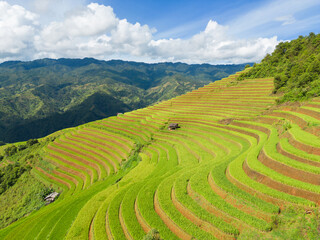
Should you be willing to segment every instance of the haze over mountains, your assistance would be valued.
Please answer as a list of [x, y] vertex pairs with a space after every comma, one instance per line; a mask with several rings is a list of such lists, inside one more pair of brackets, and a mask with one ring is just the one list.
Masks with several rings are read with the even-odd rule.
[[42, 137], [60, 129], [70, 127], [136, 109], [145, 107], [160, 101], [169, 99], [201, 87], [209, 83], [227, 76], [243, 69], [246, 64], [234, 65], [211, 65], [207, 64], [189, 65], [182, 63], [169, 63], [149, 64], [116, 60], [110, 61], [101, 61], [90, 58], [83, 59], [42, 59], [29, 62], [11, 61], [0, 64], [0, 141], [11, 142], [19, 141]]

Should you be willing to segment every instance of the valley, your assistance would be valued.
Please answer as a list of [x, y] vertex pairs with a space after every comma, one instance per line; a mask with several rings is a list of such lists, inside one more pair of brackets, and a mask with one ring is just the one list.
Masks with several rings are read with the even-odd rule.
[[103, 61], [90, 58], [82, 59], [41, 59], [27, 62], [17, 61], [5, 62], [0, 65], [0, 141], [11, 142], [25, 141], [29, 139], [42, 137], [59, 130], [70, 127], [74, 127], [85, 123], [141, 108], [175, 97], [220, 79], [243, 69], [246, 64], [232, 65], [221, 65], [197, 64], [190, 65], [182, 63], [166, 63], [150, 64], [117, 60]]

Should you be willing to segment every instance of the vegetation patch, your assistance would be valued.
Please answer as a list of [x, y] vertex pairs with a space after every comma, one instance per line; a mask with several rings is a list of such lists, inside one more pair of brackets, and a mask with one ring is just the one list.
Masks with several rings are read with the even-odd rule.
[[305, 37], [301, 36], [297, 39], [289, 42], [282, 42], [277, 45], [275, 50], [272, 54], [268, 54], [261, 62], [260, 64], [255, 64], [252, 69], [240, 75], [239, 80], [242, 80], [247, 78], [251, 78], [274, 77], [274, 93], [281, 93], [283, 96], [278, 99], [278, 103], [289, 101], [305, 100], [310, 98], [320, 96], [320, 34], [311, 33]]
[[281, 214], [276, 217], [273, 223], [273, 231], [267, 233], [263, 233], [256, 231], [252, 230], [248, 230], [244, 232], [239, 236], [238, 240], [265, 239], [290, 239], [294, 240], [305, 239], [311, 240], [320, 238], [320, 216], [319, 209], [306, 210], [301, 208], [291, 206], [284, 209]]

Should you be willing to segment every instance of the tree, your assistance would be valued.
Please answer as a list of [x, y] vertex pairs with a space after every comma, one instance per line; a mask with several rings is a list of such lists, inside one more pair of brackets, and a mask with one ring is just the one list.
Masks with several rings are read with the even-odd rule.
[[39, 143], [37, 139], [29, 139], [26, 144], [27, 144], [28, 148], [29, 147], [35, 144]]

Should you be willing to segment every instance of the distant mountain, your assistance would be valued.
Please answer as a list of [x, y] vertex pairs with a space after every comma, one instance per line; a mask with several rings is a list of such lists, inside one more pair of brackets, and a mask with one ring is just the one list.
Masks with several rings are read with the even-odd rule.
[[58, 130], [114, 115], [120, 112], [125, 112], [144, 107], [185, 93], [227, 76], [243, 69], [246, 64], [236, 65], [211, 65], [207, 64], [195, 65], [190, 65], [182, 63], [167, 63], [149, 64], [116, 60], [108, 61], [102, 61], [90, 58], [83, 59], [43, 59], [27, 62], [11, 61], [0, 64], [0, 141], [12, 142], [41, 137]]

